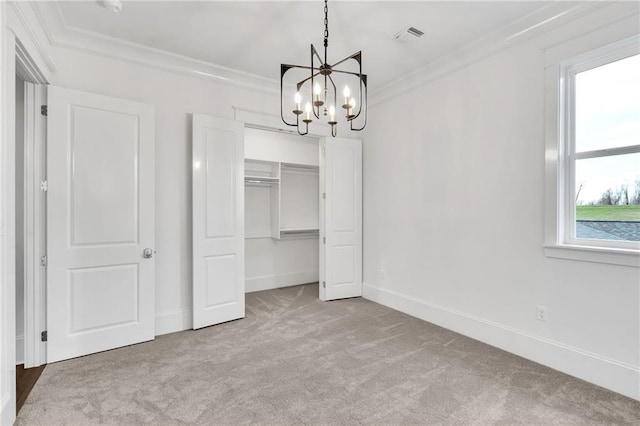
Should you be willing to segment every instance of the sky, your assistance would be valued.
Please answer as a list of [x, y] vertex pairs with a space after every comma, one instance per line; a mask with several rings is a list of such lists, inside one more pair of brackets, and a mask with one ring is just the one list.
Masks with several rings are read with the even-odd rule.
[[[576, 74], [576, 152], [581, 152], [634, 145], [640, 145], [640, 54]], [[578, 201], [579, 205], [597, 201], [608, 188], [618, 189], [622, 184], [628, 184], [630, 194], [640, 180], [640, 153], [629, 154], [582, 160], [578, 160], [576, 166], [576, 191], [581, 186]]]

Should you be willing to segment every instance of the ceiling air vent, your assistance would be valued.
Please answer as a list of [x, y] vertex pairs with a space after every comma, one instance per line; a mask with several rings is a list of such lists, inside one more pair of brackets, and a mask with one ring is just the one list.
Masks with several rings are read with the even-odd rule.
[[407, 27], [402, 30], [394, 35], [394, 39], [404, 44], [409, 44], [414, 42], [424, 35], [424, 32], [419, 30], [414, 27]]

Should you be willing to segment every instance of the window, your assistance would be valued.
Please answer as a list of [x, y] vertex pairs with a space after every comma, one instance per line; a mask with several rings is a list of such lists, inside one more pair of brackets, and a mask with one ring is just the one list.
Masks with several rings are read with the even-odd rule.
[[[550, 256], [576, 258], [565, 254], [558, 256], [558, 249], [573, 249], [609, 255], [607, 259], [581, 254], [578, 260], [592, 260], [636, 266], [640, 266], [640, 165], [640, 44], [635, 37], [561, 62], [547, 70], [547, 88], [555, 78], [555, 102], [547, 102], [547, 120], [555, 113], [555, 126], [547, 127], [547, 191], [555, 184], [555, 193], [547, 196], [546, 253]], [[611, 254], [627, 256], [611, 262]], [[555, 202], [548, 202], [551, 196], [556, 197]]]

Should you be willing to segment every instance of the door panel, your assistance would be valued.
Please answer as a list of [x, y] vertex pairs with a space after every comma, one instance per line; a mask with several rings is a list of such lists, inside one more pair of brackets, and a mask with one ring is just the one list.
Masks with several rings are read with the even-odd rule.
[[200, 328], [244, 317], [244, 283], [244, 165], [243, 126], [238, 122], [194, 114], [193, 119], [193, 298], [193, 329]]
[[362, 148], [361, 141], [357, 140], [335, 138], [322, 140], [320, 145], [321, 155], [320, 177], [321, 181], [321, 192], [327, 194], [320, 199], [321, 207], [321, 235], [325, 238], [320, 241], [321, 246], [320, 267], [320, 300], [330, 300], [362, 296], [362, 164], [361, 160]]
[[47, 201], [48, 286], [47, 307], [48, 331], [48, 363], [154, 339], [155, 333], [154, 260], [143, 256], [143, 250], [154, 246], [154, 111], [151, 105], [51, 86], [48, 90], [48, 147], [47, 154], [48, 184]]
[[[140, 148], [137, 135], [138, 129], [138, 117], [134, 115], [115, 113], [71, 105], [71, 119], [73, 139], [71, 141], [71, 156], [73, 160], [73, 176], [70, 195], [72, 231], [71, 246], [138, 243], [137, 181], [138, 171], [137, 154]], [[95, 226], [96, 222], [100, 223], [99, 227]]]

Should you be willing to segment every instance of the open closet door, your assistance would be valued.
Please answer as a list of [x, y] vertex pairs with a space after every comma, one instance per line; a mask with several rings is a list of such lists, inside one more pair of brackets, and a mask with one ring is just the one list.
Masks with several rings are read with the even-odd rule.
[[47, 318], [48, 336], [47, 359], [49, 363], [154, 339], [155, 325], [154, 259], [153, 254], [155, 228], [154, 223], [154, 109], [152, 105], [74, 90], [50, 86], [48, 90], [48, 106], [47, 167], [48, 177], [47, 202]]
[[193, 176], [192, 180], [193, 198], [193, 329], [200, 328], [244, 317], [245, 313], [244, 242], [244, 129], [242, 123], [193, 113]]
[[334, 138], [325, 138], [320, 140], [320, 236], [320, 300], [330, 300], [362, 296], [362, 145], [361, 140]]

